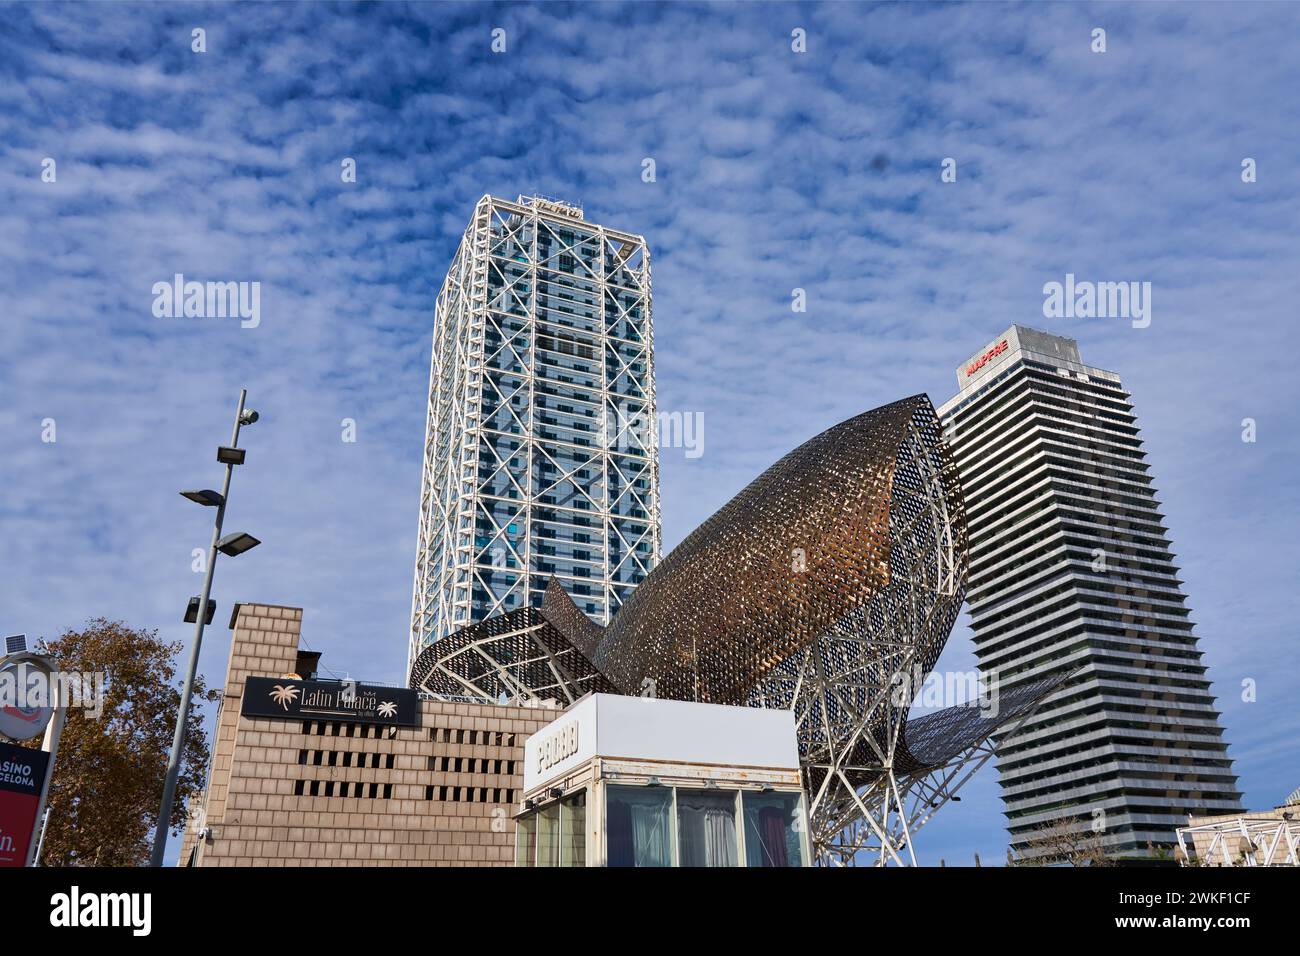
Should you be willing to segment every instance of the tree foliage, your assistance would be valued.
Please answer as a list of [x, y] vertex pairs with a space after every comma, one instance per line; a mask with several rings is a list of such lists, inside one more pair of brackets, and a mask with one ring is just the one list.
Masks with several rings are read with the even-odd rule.
[[[41, 641], [39, 651], [55, 658], [61, 671], [104, 674], [104, 697], [98, 718], [80, 709], [69, 709], [61, 740], [50, 791], [50, 818], [40, 862], [43, 866], [130, 866], [147, 864], [181, 697], [176, 662], [184, 644], [160, 642], [156, 630], [144, 631], [100, 618], [89, 621], [82, 630], [69, 630], [53, 641]], [[184, 826], [186, 801], [201, 791], [209, 759], [209, 746], [202, 724], [201, 703], [218, 698], [196, 677], [171, 823], [174, 832]]]
[[1034, 830], [1025, 844], [1024, 855], [1017, 858], [1008, 848], [1008, 865], [1027, 866], [1060, 865], [1083, 866], [1113, 866], [1113, 862], [1106, 853], [1099, 835], [1093, 832], [1087, 823], [1077, 817], [1065, 817], [1042, 825]]

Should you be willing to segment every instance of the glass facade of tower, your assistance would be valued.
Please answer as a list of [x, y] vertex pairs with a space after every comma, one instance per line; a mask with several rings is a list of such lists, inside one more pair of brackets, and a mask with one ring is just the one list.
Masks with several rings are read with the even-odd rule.
[[1109, 855], [1146, 856], [1149, 846], [1169, 851], [1188, 816], [1236, 812], [1241, 802], [1219, 719], [1130, 401], [1117, 374], [1083, 365], [1075, 341], [1015, 325], [957, 369], [960, 392], [940, 410], [962, 482], [970, 540], [968, 601], [980, 670], [1005, 690], [1061, 669], [1077, 672], [1012, 737], [998, 741], [997, 760], [1012, 848], [1021, 856], [1039, 856], [1045, 833], [1054, 826], [1081, 829]]
[[485, 196], [478, 204], [437, 299], [413, 602], [410, 660], [427, 645], [461, 627], [528, 604], [539, 604], [548, 578], [554, 575], [591, 619], [605, 624], [658, 558], [660, 539], [649, 254], [643, 238], [589, 223], [575, 206], [538, 197], [520, 197], [516, 203]]

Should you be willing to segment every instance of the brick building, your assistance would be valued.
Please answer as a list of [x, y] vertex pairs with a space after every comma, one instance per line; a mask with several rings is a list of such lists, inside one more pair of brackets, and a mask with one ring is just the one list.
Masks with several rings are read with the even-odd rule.
[[[192, 806], [178, 861], [183, 866], [376, 866], [499, 866], [513, 863], [514, 823], [510, 814], [521, 796], [525, 739], [557, 716], [553, 710], [416, 698], [414, 690], [313, 680], [319, 654], [299, 649], [302, 609], [258, 604], [239, 604], [230, 618], [233, 637], [206, 794]], [[339, 712], [341, 701], [356, 709], [354, 717]], [[261, 691], [274, 678], [269, 702]]]

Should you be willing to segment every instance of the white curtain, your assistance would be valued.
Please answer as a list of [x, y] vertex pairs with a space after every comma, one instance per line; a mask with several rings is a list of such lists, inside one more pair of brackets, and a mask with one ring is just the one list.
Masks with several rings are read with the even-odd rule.
[[736, 827], [734, 814], [730, 809], [710, 808], [705, 811], [704, 820], [705, 865], [711, 867], [727, 867], [736, 865], [737, 859]]
[[671, 849], [668, 841], [667, 806], [632, 805], [631, 810], [635, 866], [671, 866]]

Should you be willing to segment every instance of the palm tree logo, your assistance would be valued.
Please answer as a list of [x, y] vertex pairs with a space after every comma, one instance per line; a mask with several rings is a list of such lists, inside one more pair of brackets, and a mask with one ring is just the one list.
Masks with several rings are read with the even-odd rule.
[[378, 716], [383, 717], [394, 717], [396, 714], [396, 703], [391, 701], [385, 701], [380, 703], [377, 709]]
[[297, 698], [300, 689], [292, 685], [283, 686], [276, 684], [273, 688], [269, 695], [274, 703], [281, 705], [282, 709], [287, 710], [289, 703], [294, 702]]

